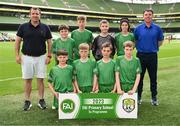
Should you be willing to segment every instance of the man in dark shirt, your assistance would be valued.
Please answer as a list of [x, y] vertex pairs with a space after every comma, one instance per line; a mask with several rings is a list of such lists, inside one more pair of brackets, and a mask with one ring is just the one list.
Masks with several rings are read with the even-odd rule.
[[[38, 85], [39, 102], [38, 105], [41, 109], [45, 109], [46, 108], [46, 104], [44, 100], [44, 83], [43, 81], [46, 76], [46, 65], [50, 63], [51, 55], [51, 40], [52, 36], [50, 30], [48, 26], [40, 22], [40, 20], [41, 12], [39, 8], [31, 8], [30, 11], [30, 21], [19, 26], [19, 28], [17, 32], [16, 42], [15, 46], [16, 62], [21, 65], [22, 69], [22, 77], [25, 81], [25, 97], [24, 110], [26, 111], [30, 109], [32, 105], [30, 101], [30, 96], [32, 88], [32, 82], [33, 76], [36, 76]], [[23, 39], [22, 50], [21, 48], [22, 55], [20, 55], [20, 48], [21, 42]], [[48, 50], [47, 56], [46, 53], [46, 42], [47, 40]]]

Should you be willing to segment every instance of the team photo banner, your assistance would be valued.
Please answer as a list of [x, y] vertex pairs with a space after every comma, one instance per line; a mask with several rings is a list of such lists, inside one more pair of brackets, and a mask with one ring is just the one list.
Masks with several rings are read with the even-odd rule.
[[60, 93], [59, 96], [59, 110], [58, 108], [59, 115], [59, 119], [87, 119], [94, 118], [98, 119], [103, 118], [137, 118], [138, 107], [137, 106], [137, 93], [132, 94], [134, 95], [129, 95], [126, 93], [125, 93], [122, 95], [117, 94], [113, 93], [81, 93], [77, 94], [73, 93], [64, 94]]

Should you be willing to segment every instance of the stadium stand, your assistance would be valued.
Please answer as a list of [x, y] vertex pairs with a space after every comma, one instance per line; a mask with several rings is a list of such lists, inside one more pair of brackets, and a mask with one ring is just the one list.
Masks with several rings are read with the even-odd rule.
[[167, 4], [143, 4], [145, 5], [139, 4], [126, 3], [111, 1], [113, 0], [0, 0], [0, 2], [14, 3], [21, 4], [23, 3], [24, 4], [34, 5], [45, 6], [55, 7], [66, 8], [83, 10], [87, 10], [103, 12], [116, 13], [133, 14], [131, 13], [141, 14], [143, 9], [147, 8], [151, 8], [154, 9], [155, 13], [168, 13], [177, 11], [177, 9], [180, 10], [179, 5], [180, 7], [180, 4], [179, 3]]
[[147, 8], [152, 8], [155, 12], [155, 16], [154, 20], [162, 27], [166, 29], [167, 28], [171, 28], [180, 27], [180, 3], [164, 4], [137, 4], [117, 2], [110, 0], [35, 0], [0, 0], [0, 25], [4, 27], [3, 24], [14, 24], [18, 25], [25, 22], [29, 20], [28, 14], [30, 6], [36, 6], [42, 9], [42, 17], [41, 21], [51, 26], [58, 26], [59, 24], [66, 23], [71, 26], [76, 26], [76, 17], [81, 14], [88, 16], [88, 24], [87, 22], [88, 27], [95, 27], [98, 29], [100, 19], [106, 19], [110, 22], [110, 26], [117, 29], [119, 26], [119, 20], [124, 17], [129, 18], [130, 21], [133, 28], [142, 21], [142, 11]]
[[3, 32], [5, 31], [0, 31], [0, 42], [5, 41], [3, 42], [12, 41], [10, 42], [15, 41], [15, 32], [9, 31]]
[[52, 7], [65, 8], [73, 9], [86, 10], [103, 12], [114, 13], [121, 13], [130, 14], [134, 13], [137, 14], [141, 14], [144, 9], [148, 8], [152, 8], [155, 12], [156, 13], [164, 13], [179, 12], [180, 10], [180, 3], [164, 4], [157, 4], [159, 3], [151, 4], [137, 4], [127, 3], [117, 2], [110, 0], [0, 0], [0, 2], [15, 3], [33, 5], [48, 6]]

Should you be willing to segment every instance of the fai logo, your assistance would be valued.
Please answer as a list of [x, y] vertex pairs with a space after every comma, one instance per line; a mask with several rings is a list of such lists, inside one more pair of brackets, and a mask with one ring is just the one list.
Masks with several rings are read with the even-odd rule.
[[72, 113], [73, 112], [75, 108], [75, 104], [72, 100], [68, 99], [64, 99], [66, 100], [62, 101], [61, 106], [60, 105], [62, 112], [67, 113]]
[[133, 111], [135, 108], [135, 100], [130, 98], [127, 98], [123, 100], [123, 102], [122, 106], [125, 111], [129, 113]]

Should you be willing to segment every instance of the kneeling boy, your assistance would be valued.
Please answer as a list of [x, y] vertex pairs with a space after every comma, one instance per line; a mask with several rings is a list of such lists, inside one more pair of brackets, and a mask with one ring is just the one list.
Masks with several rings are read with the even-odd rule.
[[133, 49], [133, 42], [129, 41], [127, 41], [122, 45], [124, 45], [124, 49], [125, 55], [121, 56], [119, 56], [116, 60], [116, 76], [117, 92], [121, 94], [124, 92], [126, 92], [131, 95], [136, 92], [140, 79], [141, 67], [139, 59], [137, 57], [133, 57], [132, 55]]
[[99, 88], [99, 92], [105, 93], [112, 92], [113, 92], [114, 87], [115, 83], [115, 63], [110, 57], [112, 50], [112, 45], [110, 43], [106, 42], [103, 45], [102, 43], [101, 53], [102, 51], [103, 58], [97, 62], [97, 65], [95, 71], [94, 69], [95, 76], [96, 74], [95, 79], [95, 81], [93, 87], [93, 91], [95, 91], [97, 87]]
[[58, 96], [59, 98], [58, 94], [61, 93], [63, 93], [74, 92], [73, 83], [73, 67], [69, 65], [66, 64], [66, 63], [68, 59], [68, 52], [64, 50], [59, 50], [57, 53], [57, 59], [59, 62], [59, 64], [55, 66], [51, 69], [49, 74], [48, 79], [49, 84], [48, 85], [50, 89], [54, 96], [53, 108], [56, 107], [54, 108], [58, 109]]
[[92, 91], [93, 85], [93, 76], [94, 78], [93, 70], [94, 70], [96, 66], [96, 62], [95, 61], [90, 59], [89, 57], [88, 59], [89, 49], [89, 45], [87, 43], [83, 43], [79, 45], [79, 51], [80, 59], [74, 61], [73, 64], [74, 68], [75, 82], [75, 86], [78, 93], [90, 93]]

